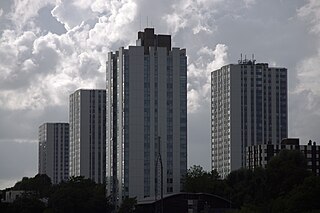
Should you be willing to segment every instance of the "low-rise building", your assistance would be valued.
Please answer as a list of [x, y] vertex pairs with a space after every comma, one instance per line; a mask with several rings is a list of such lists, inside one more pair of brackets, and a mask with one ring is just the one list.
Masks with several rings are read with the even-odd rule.
[[320, 175], [320, 160], [319, 156], [320, 152], [320, 146], [315, 143], [310, 141], [307, 145], [299, 145], [299, 138], [287, 138], [282, 140], [281, 144], [264, 144], [249, 146], [246, 149], [246, 168], [253, 169], [259, 167], [265, 168], [267, 164], [273, 156], [277, 155], [281, 150], [300, 150], [305, 157], [307, 161], [307, 165], [308, 169], [318, 176]]
[[5, 198], [1, 201], [7, 203], [12, 203], [18, 198], [24, 194], [26, 192], [23, 190], [10, 190], [5, 192]]

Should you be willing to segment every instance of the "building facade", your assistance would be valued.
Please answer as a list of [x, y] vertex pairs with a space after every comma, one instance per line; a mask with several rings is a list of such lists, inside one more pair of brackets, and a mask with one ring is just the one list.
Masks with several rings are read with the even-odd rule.
[[39, 151], [38, 174], [46, 174], [50, 178], [52, 183], [55, 184], [68, 180], [69, 174], [69, 123], [43, 123], [39, 128]]
[[288, 125], [287, 118], [287, 69], [274, 67], [269, 67], [267, 63], [255, 63], [255, 60], [239, 60], [238, 64], [232, 64], [224, 66], [220, 69], [216, 70], [211, 73], [211, 143], [212, 169], [216, 169], [223, 179], [232, 171], [245, 166], [245, 150], [247, 146], [259, 144], [279, 144], [282, 138], [287, 138]]
[[285, 150], [299, 150], [304, 156], [307, 161], [307, 168], [311, 171], [318, 176], [320, 175], [320, 146], [315, 143], [310, 142], [306, 145], [299, 145], [299, 139], [295, 139], [289, 138], [291, 139], [286, 139], [282, 140], [281, 144], [264, 144], [249, 146], [246, 149], [246, 168], [253, 169], [259, 167], [265, 168], [272, 157], [277, 155], [280, 151]]
[[70, 161], [69, 174], [71, 176], [83, 176], [91, 179], [97, 183], [104, 183], [106, 175], [106, 107], [106, 95], [105, 90], [88, 90], [80, 89], [70, 95], [69, 104], [70, 141]]
[[143, 32], [139, 32], [136, 46], [129, 46], [128, 49], [122, 48], [115, 52], [110, 52], [108, 56], [106, 85], [107, 101], [107, 195], [113, 195], [114, 201], [120, 202], [125, 197], [136, 197], [140, 200], [146, 197], [160, 196], [162, 187], [164, 195], [181, 191], [187, 169], [187, 58], [185, 49], [171, 48], [171, 35], [154, 35], [154, 29], [148, 28]]

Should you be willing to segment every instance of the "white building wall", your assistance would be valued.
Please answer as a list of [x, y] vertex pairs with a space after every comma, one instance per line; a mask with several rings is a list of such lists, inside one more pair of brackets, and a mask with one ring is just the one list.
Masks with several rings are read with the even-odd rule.
[[[225, 66], [218, 70], [213, 71], [211, 75], [211, 113], [212, 121], [211, 125], [212, 147], [212, 169], [216, 169], [223, 178], [232, 171], [245, 166], [245, 150], [247, 146], [266, 143], [279, 144], [282, 138], [287, 138], [287, 70], [284, 68], [269, 68], [267, 64], [255, 64], [250, 61], [243, 61], [239, 64], [233, 64]], [[230, 156], [230, 164], [226, 161]]]
[[70, 95], [69, 115], [70, 127], [70, 165], [69, 176], [83, 176], [91, 179], [97, 183], [102, 183], [105, 181], [106, 173], [106, 147], [105, 143], [106, 127], [105, 121], [106, 117], [106, 99], [105, 90], [86, 90], [80, 89]]
[[129, 145], [129, 158], [127, 163], [129, 164], [129, 197], [133, 197], [137, 196], [138, 200], [144, 198], [144, 151], [144, 108], [144, 65], [144, 47], [138, 47], [130, 46], [128, 51], [129, 59], [129, 126], [129, 135], [128, 139]]
[[[108, 174], [107, 194], [114, 195], [113, 199], [119, 202], [126, 196], [135, 197], [139, 200], [149, 197], [154, 197], [156, 192], [159, 199], [160, 197], [160, 165], [157, 161], [159, 144], [158, 143], [160, 138], [161, 155], [163, 166], [163, 188], [164, 194], [176, 192], [180, 192], [182, 183], [182, 173], [186, 171], [186, 141], [184, 141], [184, 151], [181, 155], [180, 121], [180, 101], [181, 91], [180, 84], [181, 80], [180, 76], [181, 72], [180, 60], [182, 56], [186, 60], [185, 51], [178, 48], [173, 48], [169, 53], [166, 47], [149, 47], [149, 54], [145, 54], [145, 50], [143, 46], [131, 46], [127, 49], [120, 48], [116, 53], [109, 53], [108, 59], [107, 78], [107, 107], [108, 122], [107, 139], [107, 162]], [[167, 95], [168, 89], [168, 67], [170, 65], [173, 73], [172, 78], [173, 87], [172, 116], [171, 119], [168, 112], [168, 99]], [[128, 104], [129, 107], [127, 111], [121, 105], [117, 104], [117, 107], [112, 107], [111, 100], [115, 97], [116, 93], [111, 86], [111, 81], [118, 84], [117, 91], [117, 95], [121, 86], [123, 91], [127, 91], [125, 87], [128, 86], [128, 95], [124, 92], [120, 92], [123, 96], [117, 96], [117, 100], [120, 104], [122, 99], [124, 105]], [[171, 160], [167, 150], [170, 145], [168, 141], [168, 128], [171, 128], [173, 139], [171, 151], [172, 155]], [[111, 117], [115, 115], [116, 110], [117, 120], [120, 120], [124, 123], [117, 121], [117, 126], [119, 130], [115, 132], [111, 127], [113, 124]], [[125, 72], [128, 72], [128, 85], [119, 79], [119, 75], [126, 75]], [[113, 171], [111, 166], [116, 167], [117, 178], [112, 180]], [[112, 135], [117, 134], [118, 139], [116, 143], [112, 143]], [[112, 147], [116, 144], [117, 148], [116, 153], [112, 151]], [[116, 60], [120, 60], [116, 67], [112, 66]], [[112, 193], [114, 185], [117, 185], [116, 193]], [[117, 69], [117, 76], [110, 75]], [[172, 123], [172, 127], [168, 127], [168, 123], [170, 119]], [[128, 124], [125, 123], [126, 114], [128, 117]], [[144, 138], [149, 134], [149, 140]], [[145, 75], [148, 75], [148, 84]], [[172, 174], [167, 177], [167, 172]], [[149, 107], [145, 106], [149, 101]], [[126, 137], [126, 130], [128, 130], [128, 134]], [[155, 186], [156, 178], [158, 183]], [[117, 162], [117, 164], [112, 164], [112, 162]], [[180, 167], [185, 164], [185, 168]], [[120, 141], [121, 137], [124, 141]], [[167, 180], [169, 176], [171, 180]]]
[[68, 180], [69, 156], [69, 123], [43, 123], [39, 128], [39, 174], [45, 174], [49, 176], [53, 184], [57, 184], [64, 180]]

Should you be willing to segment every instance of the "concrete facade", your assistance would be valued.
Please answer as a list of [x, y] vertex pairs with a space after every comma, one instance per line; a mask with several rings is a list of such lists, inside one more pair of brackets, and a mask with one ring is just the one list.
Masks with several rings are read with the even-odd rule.
[[127, 49], [121, 48], [115, 52], [110, 52], [108, 56], [106, 89], [107, 95], [107, 195], [113, 195], [114, 201], [120, 202], [125, 197], [136, 197], [140, 200], [146, 197], [160, 196], [161, 186], [161, 181], [159, 157], [160, 152], [163, 168], [163, 194], [180, 192], [187, 169], [187, 59], [185, 49], [171, 48], [171, 35], [154, 35], [154, 29], [148, 28], [143, 32], [138, 32], [137, 46], [131, 46]]
[[232, 171], [245, 166], [245, 150], [247, 146], [258, 144], [279, 144], [282, 138], [286, 138], [288, 129], [287, 114], [287, 70], [284, 68], [271, 68], [265, 63], [256, 63], [250, 60], [242, 60], [237, 64], [232, 64], [224, 66], [220, 69], [216, 70], [211, 73], [211, 143], [212, 169], [216, 169], [223, 179]]
[[49, 176], [53, 184], [57, 184], [63, 181], [68, 180], [69, 174], [69, 123], [43, 123], [39, 128], [39, 153], [38, 174], [45, 174]]
[[106, 148], [105, 143], [106, 139], [105, 135], [106, 123], [106, 95], [105, 90], [88, 90], [80, 89], [70, 95], [69, 112], [70, 134], [70, 156], [69, 163], [70, 161], [69, 176], [83, 176], [91, 179], [97, 183], [104, 183], [106, 174]]

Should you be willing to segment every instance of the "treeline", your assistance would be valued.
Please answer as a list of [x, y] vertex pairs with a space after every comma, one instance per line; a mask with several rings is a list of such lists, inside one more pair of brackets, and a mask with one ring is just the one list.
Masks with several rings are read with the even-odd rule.
[[[198, 192], [215, 194], [230, 200], [237, 209], [232, 211], [234, 213], [268, 213], [276, 212], [291, 213], [315, 213], [320, 212], [320, 177], [314, 175], [307, 170], [307, 164], [303, 155], [298, 151], [282, 151], [269, 162], [266, 168], [257, 168], [253, 171], [246, 169], [241, 169], [230, 173], [226, 179], [221, 179], [216, 171], [207, 172], [200, 166], [193, 166], [188, 171], [184, 188], [185, 192]], [[89, 179], [85, 179], [82, 177], [71, 178], [68, 182], [63, 182], [57, 185], [52, 185], [49, 177], [45, 175], [37, 175], [32, 178], [24, 178], [20, 181], [16, 183], [14, 187], [3, 191], [2, 198], [6, 190], [22, 190], [26, 192], [12, 203], [0, 203], [0, 212], [7, 213], [25, 213], [32, 212], [37, 213], [43, 212], [47, 213], [60, 212], [76, 213], [89, 212], [100, 212], [107, 213], [112, 211], [113, 207], [106, 197], [105, 189], [105, 185], [95, 183]], [[126, 199], [117, 211], [120, 212], [134, 212], [135, 199]]]
[[306, 212], [313, 213], [320, 212], [320, 176], [314, 176], [311, 172], [307, 170], [307, 162], [303, 155], [298, 151], [283, 151], [271, 159], [266, 168], [256, 168], [255, 170], [241, 169], [230, 173], [226, 179], [222, 180], [216, 171], [208, 172], [204, 171], [201, 166], [194, 166], [189, 169], [186, 180], [185, 191], [190, 192], [200, 192], [211, 193], [223, 197], [232, 201], [238, 210], [232, 212], [247, 213], [271, 213], [269, 212], [296, 213]]
[[[32, 178], [28, 178], [24, 177], [21, 181], [17, 182], [13, 188], [4, 190], [21, 190], [26, 191], [21, 196], [12, 203], [0, 203], [0, 212], [7, 213], [43, 213], [41, 212], [49, 213], [57, 212], [80, 213], [91, 212], [104, 213], [111, 212], [112, 206], [106, 198], [105, 189], [105, 185], [101, 184], [95, 184], [92, 180], [79, 177], [71, 178], [68, 182], [63, 182], [57, 185], [52, 185], [50, 178], [46, 175], [39, 175], [39, 174]], [[5, 192], [1, 193], [3, 197]]]

